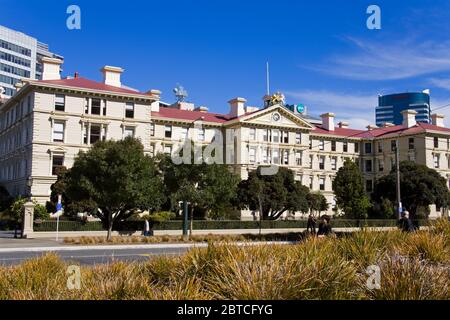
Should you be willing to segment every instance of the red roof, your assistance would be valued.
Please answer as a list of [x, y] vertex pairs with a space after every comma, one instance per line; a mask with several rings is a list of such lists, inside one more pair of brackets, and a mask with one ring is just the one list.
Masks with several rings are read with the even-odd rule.
[[41, 80], [37, 82], [41, 83], [55, 85], [57, 85], [87, 89], [103, 91], [114, 92], [125, 94], [134, 94], [147, 95], [149, 94], [139, 92], [134, 90], [107, 85], [103, 83], [90, 80], [82, 77], [67, 79], [55, 80]]
[[370, 130], [364, 130], [358, 137], [362, 138], [366, 138], [368, 139], [377, 137], [388, 134], [398, 133], [403, 131], [407, 128], [402, 125], [394, 125], [396, 126], [386, 127], [377, 128]]
[[362, 133], [366, 131], [362, 130], [353, 129], [336, 127], [334, 131], [329, 131], [319, 126], [317, 126], [312, 130], [312, 134], [321, 134], [332, 135], [350, 137], [357, 136]]
[[415, 134], [422, 133], [426, 131], [438, 131], [448, 133], [450, 133], [450, 128], [440, 127], [435, 125], [419, 122], [414, 126], [408, 128], [402, 125], [398, 125], [390, 127], [382, 128], [377, 128], [369, 131], [365, 131], [357, 137], [366, 138], [370, 138], [393, 135], [402, 134], [406, 135], [411, 134]]
[[222, 114], [218, 114], [206, 112], [196, 111], [182, 110], [174, 108], [168, 107], [160, 107], [159, 112], [152, 112], [152, 117], [157, 117], [175, 119], [189, 120], [191, 121], [200, 120], [201, 117], [203, 117], [203, 121], [209, 122], [223, 123], [233, 118], [228, 115]]
[[419, 122], [418, 125], [424, 129], [427, 130], [441, 131], [442, 132], [450, 133], [450, 128], [436, 126], [431, 124], [423, 123]]

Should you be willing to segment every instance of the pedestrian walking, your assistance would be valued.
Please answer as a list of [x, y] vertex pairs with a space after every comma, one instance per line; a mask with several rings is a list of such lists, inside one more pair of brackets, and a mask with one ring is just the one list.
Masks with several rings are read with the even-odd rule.
[[310, 232], [315, 235], [316, 231], [316, 219], [311, 213], [308, 218], [307, 225], [307, 232]]
[[332, 232], [332, 230], [330, 222], [330, 216], [326, 215], [324, 215], [321, 217], [321, 221], [319, 224], [317, 235], [318, 237], [322, 237], [330, 235]]
[[144, 236], [146, 236], [146, 237], [150, 235], [150, 227], [149, 222], [146, 218], [144, 228]]
[[402, 212], [401, 217], [399, 221], [399, 228], [404, 232], [414, 232], [415, 230], [414, 226], [410, 218], [409, 217], [409, 212], [405, 210], [405, 211]]

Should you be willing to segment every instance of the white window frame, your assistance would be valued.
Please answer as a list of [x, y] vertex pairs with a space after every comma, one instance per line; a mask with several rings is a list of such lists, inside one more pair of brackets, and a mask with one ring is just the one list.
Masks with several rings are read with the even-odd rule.
[[337, 157], [331, 157], [331, 169], [333, 170], [337, 170]]
[[[66, 133], [66, 122], [61, 120], [53, 120], [52, 127], [52, 142], [57, 143], [65, 143]], [[61, 132], [55, 132], [55, 125], [58, 124], [62, 124], [62, 141], [55, 141], [55, 133], [61, 133]]]
[[[126, 126], [124, 127], [123, 136], [124, 140], [126, 137], [131, 136], [133, 138], [135, 137], [136, 133], [136, 128], [132, 126]], [[130, 134], [132, 135], [127, 134], [127, 131], [132, 133]]]
[[299, 132], [296, 133], [295, 143], [299, 145], [302, 143], [302, 134]]
[[254, 141], [256, 140], [256, 128], [249, 128], [249, 140]]

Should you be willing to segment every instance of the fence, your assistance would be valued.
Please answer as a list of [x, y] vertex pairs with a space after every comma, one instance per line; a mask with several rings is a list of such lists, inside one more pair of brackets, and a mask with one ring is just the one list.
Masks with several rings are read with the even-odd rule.
[[[197, 230], [232, 229], [285, 229], [306, 228], [307, 220], [277, 220], [273, 221], [269, 220], [257, 221], [223, 220], [195, 220], [193, 223], [193, 229]], [[395, 227], [397, 224], [397, 220], [389, 220], [373, 219], [361, 220], [335, 219], [331, 221], [332, 228], [351, 227]], [[59, 231], [100, 231], [105, 230], [102, 223], [97, 221], [95, 222], [69, 221], [64, 220], [59, 222]], [[143, 229], [144, 225], [144, 221], [125, 221], [117, 223], [112, 230], [119, 231], [138, 231]], [[153, 224], [153, 230], [182, 230], [182, 221], [176, 220], [161, 222]], [[34, 231], [56, 231], [56, 220], [44, 221], [34, 223]], [[425, 226], [429, 224], [429, 220], [417, 220], [412, 222], [418, 226]]]

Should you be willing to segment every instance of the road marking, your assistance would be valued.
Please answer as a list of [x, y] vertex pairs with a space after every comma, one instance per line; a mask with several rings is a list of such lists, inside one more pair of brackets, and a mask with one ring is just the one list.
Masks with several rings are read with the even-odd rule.
[[[90, 246], [86, 245], [81, 246], [75, 245], [70, 246], [48, 247], [38, 247], [16, 248], [0, 248], [0, 253], [23, 252], [36, 252], [65, 251], [69, 251], [112, 250], [139, 249], [174, 249], [197, 248], [204, 248], [208, 247], [208, 243], [181, 243], [153, 244], [131, 245], [94, 245]], [[239, 246], [269, 245], [276, 244], [281, 245], [298, 243], [295, 241], [262, 241], [260, 242], [232, 242], [231, 244]], [[215, 244], [221, 244], [219, 242]]]

